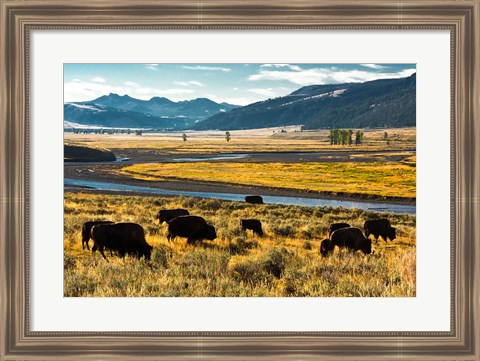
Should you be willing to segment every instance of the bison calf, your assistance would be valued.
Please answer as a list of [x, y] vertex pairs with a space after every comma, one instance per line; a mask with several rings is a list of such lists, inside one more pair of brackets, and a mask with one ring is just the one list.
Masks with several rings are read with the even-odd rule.
[[114, 224], [102, 224], [94, 226], [91, 231], [91, 236], [94, 242], [94, 249], [98, 249], [104, 258], [106, 259], [104, 252], [105, 248], [116, 251], [122, 259], [127, 254], [131, 254], [136, 256], [139, 258], [144, 256], [146, 260], [150, 260], [152, 247], [146, 242], [144, 229], [141, 225], [134, 223], [118, 223]]
[[333, 252], [334, 248], [334, 246], [333, 242], [329, 239], [325, 239], [321, 241], [320, 250], [320, 254], [324, 257]]
[[213, 240], [217, 237], [214, 226], [207, 224], [204, 218], [197, 216], [186, 215], [177, 217], [168, 222], [168, 233], [167, 238], [169, 241], [177, 236], [187, 238], [187, 244], [191, 244], [195, 241], [204, 239]]
[[350, 227], [350, 225], [346, 223], [333, 223], [335, 224], [331, 224], [329, 230], [329, 237], [331, 237], [332, 233], [337, 230], [342, 228], [346, 228]]
[[364, 237], [363, 232], [358, 228], [350, 227], [336, 230], [332, 233], [331, 240], [334, 246], [338, 246], [340, 248], [347, 248], [351, 250], [356, 251], [361, 250], [365, 254], [369, 254], [372, 252], [371, 247], [371, 240]]
[[166, 210], [168, 209], [162, 209], [157, 213], [156, 218], [157, 219], [158, 219], [160, 224], [164, 223], [162, 222], [167, 222], [167, 223], [171, 220], [179, 216], [189, 215], [189, 211], [185, 209], [172, 209]]
[[376, 220], [367, 220], [364, 224], [365, 236], [368, 238], [370, 234], [374, 235], [375, 241], [376, 243], [380, 235], [386, 243], [388, 237], [392, 242], [396, 237], [396, 228], [392, 227], [388, 219], [378, 219]]
[[88, 251], [89, 249], [90, 251], [89, 245], [90, 235], [92, 227], [93, 227], [100, 224], [112, 224], [115, 222], [107, 221], [88, 221], [83, 224], [82, 229], [82, 249], [85, 249], [85, 244]]
[[243, 219], [240, 221], [242, 230], [245, 231], [248, 229], [251, 230], [259, 236], [263, 236], [264, 234], [262, 228], [261, 222], [259, 220], [255, 219]]

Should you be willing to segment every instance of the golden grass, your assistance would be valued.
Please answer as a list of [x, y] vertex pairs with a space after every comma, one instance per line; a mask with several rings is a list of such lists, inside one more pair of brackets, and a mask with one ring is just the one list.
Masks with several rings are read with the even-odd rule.
[[170, 178], [188, 179], [204, 181], [211, 181], [243, 185], [295, 189], [320, 192], [371, 195], [386, 197], [393, 197], [416, 198], [416, 168], [408, 165], [396, 163], [349, 163], [258, 163], [196, 162], [194, 163], [160, 163], [136, 164], [123, 168], [122, 172], [134, 178], [152, 181], [159, 181]]
[[[387, 214], [388, 218], [397, 229], [397, 240], [387, 243], [382, 240], [373, 245], [374, 256], [336, 250], [332, 256], [323, 259], [319, 253], [319, 243], [328, 233], [329, 224], [346, 220], [353, 226], [362, 227], [365, 220], [385, 215], [357, 210], [334, 209], [327, 207], [306, 207], [271, 205], [252, 205], [244, 203], [180, 197], [172, 198], [102, 195], [66, 192], [65, 198], [64, 241], [64, 295], [68, 297], [169, 297], [210, 296], [237, 297], [268, 296], [327, 297], [331, 296], [412, 297], [416, 296], [415, 216]], [[115, 222], [127, 221], [141, 224], [146, 231], [147, 242], [154, 246], [151, 263], [131, 258], [119, 259], [106, 252], [109, 262], [105, 261], [98, 252], [94, 254], [81, 249], [80, 229], [84, 221], [104, 218]], [[193, 214], [202, 216], [217, 229], [218, 239], [187, 246], [185, 239], [178, 238], [170, 243], [166, 239], [166, 225], [160, 225], [153, 219], [160, 208], [186, 207]], [[239, 223], [240, 218], [256, 218], [261, 219], [266, 236], [261, 238], [241, 231]]]
[[[65, 133], [65, 140], [79, 144], [98, 146], [112, 150], [131, 149], [144, 149], [151, 152], [179, 154], [234, 152], [269, 152], [292, 151], [329, 151], [374, 150], [378, 151], [385, 150], [401, 150], [415, 148], [415, 128], [390, 129], [378, 130], [362, 130], [365, 135], [365, 143], [359, 146], [330, 146], [328, 139], [329, 130], [306, 131], [302, 132], [294, 131], [287, 127], [289, 131], [285, 133], [280, 133], [280, 128], [274, 128], [255, 130], [241, 130], [231, 131], [231, 140], [227, 143], [224, 131], [208, 131], [186, 132], [188, 139], [185, 143], [182, 139], [183, 132], [175, 132], [148, 134], [146, 132], [143, 136], [129, 135], [81, 134]], [[390, 136], [390, 145], [383, 139], [383, 135], [386, 130]]]

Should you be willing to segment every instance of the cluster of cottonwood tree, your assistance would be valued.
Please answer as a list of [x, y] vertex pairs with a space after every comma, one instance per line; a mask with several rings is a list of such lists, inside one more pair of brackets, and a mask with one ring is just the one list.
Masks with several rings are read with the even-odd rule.
[[[330, 145], [352, 145], [354, 141], [353, 140], [353, 131], [350, 129], [331, 129], [329, 135]], [[355, 133], [355, 145], [361, 144], [364, 140], [364, 134], [358, 129]]]

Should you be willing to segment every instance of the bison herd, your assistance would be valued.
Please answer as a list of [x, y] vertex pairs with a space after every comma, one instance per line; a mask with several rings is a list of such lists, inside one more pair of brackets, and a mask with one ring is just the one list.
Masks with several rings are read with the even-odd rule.
[[380, 235], [386, 243], [389, 238], [392, 242], [396, 237], [396, 228], [392, 227], [388, 219], [378, 219], [376, 220], [367, 220], [364, 224], [365, 236], [361, 229], [353, 227], [346, 223], [335, 223], [330, 226], [329, 239], [325, 239], [321, 242], [320, 249], [321, 256], [326, 256], [334, 251], [335, 246], [342, 248], [346, 248], [355, 251], [361, 250], [364, 254], [368, 254], [372, 253], [371, 241], [368, 237], [373, 234], [376, 242], [377, 242]]
[[[98, 250], [105, 260], [106, 258], [104, 251], [109, 250], [111, 255], [115, 253], [123, 258], [126, 254], [133, 255], [139, 258], [143, 257], [149, 261], [153, 247], [146, 242], [144, 229], [141, 225], [134, 223], [119, 223], [103, 221], [88, 221], [83, 224], [81, 233], [82, 237], [82, 249], [90, 250], [89, 244], [89, 240], [92, 239], [94, 244], [92, 248], [93, 253]], [[207, 223], [205, 219], [199, 216], [191, 215], [188, 210], [182, 209], [162, 209], [157, 213], [156, 217], [161, 225], [165, 221], [168, 225], [168, 230], [167, 239], [170, 241], [177, 237], [187, 238], [187, 244], [192, 244], [196, 241], [203, 240], [213, 240], [217, 238], [215, 227]], [[243, 231], [251, 230], [259, 236], [263, 236], [263, 232], [261, 222], [256, 219], [240, 219], [240, 225]]]
[[[115, 253], [122, 258], [127, 254], [139, 258], [150, 259], [153, 247], [146, 242], [144, 229], [141, 225], [134, 223], [115, 223], [111, 221], [88, 221], [83, 224], [81, 232], [82, 238], [82, 249], [90, 250], [89, 239], [93, 240], [92, 252], [99, 251], [105, 260], [106, 258], [104, 251], [109, 250], [111, 256]], [[372, 242], [368, 236], [373, 235], [376, 243], [381, 236], [385, 242], [392, 241], [396, 238], [396, 230], [387, 219], [365, 220], [364, 227], [364, 234], [360, 228], [351, 227], [348, 223], [335, 223], [330, 225], [328, 238], [320, 242], [320, 254], [324, 257], [334, 252], [335, 246], [355, 251], [361, 251], [365, 254], [372, 254]], [[191, 215], [187, 209], [162, 209], [156, 214], [159, 224], [166, 222], [168, 226], [167, 240], [170, 241], [177, 237], [187, 238], [187, 245], [200, 240], [213, 240], [217, 238], [215, 227], [207, 223], [205, 219], [199, 216]], [[251, 230], [255, 234], [261, 237], [264, 233], [262, 227], [261, 221], [257, 219], [240, 219], [240, 226], [243, 231]], [[264, 200], [259, 196], [247, 196], [245, 200], [250, 203], [261, 204]]]

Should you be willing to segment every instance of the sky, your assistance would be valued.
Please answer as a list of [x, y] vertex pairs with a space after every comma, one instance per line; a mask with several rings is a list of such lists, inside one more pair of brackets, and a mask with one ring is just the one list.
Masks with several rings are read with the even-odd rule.
[[199, 98], [208, 98], [219, 103], [224, 102], [237, 105], [246, 105], [254, 102], [286, 95], [304, 86], [313, 85], [368, 81], [378, 79], [408, 77], [416, 71], [416, 64], [244, 64], [231, 63], [227, 64], [64, 64], [64, 102], [90, 101], [107, 94], [129, 95], [134, 98], [148, 100], [154, 97], [165, 97], [173, 101], [189, 100]]

